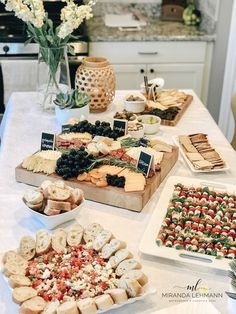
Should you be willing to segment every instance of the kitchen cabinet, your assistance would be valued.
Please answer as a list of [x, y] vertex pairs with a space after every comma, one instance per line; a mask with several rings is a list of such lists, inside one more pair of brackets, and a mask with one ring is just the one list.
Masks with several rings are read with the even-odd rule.
[[103, 56], [107, 58], [113, 66], [116, 74], [117, 85], [117, 89], [139, 89], [140, 83], [142, 83], [144, 74], [148, 75], [149, 80], [156, 77], [163, 77], [165, 80], [165, 88], [185, 88], [193, 89], [204, 102], [207, 100], [209, 77], [211, 61], [212, 47], [213, 43], [209, 42], [166, 41], [164, 42], [91, 42], [89, 51], [91, 56]]

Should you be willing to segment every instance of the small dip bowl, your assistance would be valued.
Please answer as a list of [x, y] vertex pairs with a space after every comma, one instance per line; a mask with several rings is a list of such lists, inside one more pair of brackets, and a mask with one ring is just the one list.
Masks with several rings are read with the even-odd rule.
[[144, 133], [147, 134], [154, 134], [158, 132], [160, 128], [161, 120], [158, 116], [152, 115], [143, 115], [138, 117], [138, 121], [142, 123], [144, 127]]
[[126, 96], [124, 100], [124, 105], [126, 110], [135, 113], [140, 113], [144, 111], [146, 103], [146, 98], [140, 93], [134, 93]]

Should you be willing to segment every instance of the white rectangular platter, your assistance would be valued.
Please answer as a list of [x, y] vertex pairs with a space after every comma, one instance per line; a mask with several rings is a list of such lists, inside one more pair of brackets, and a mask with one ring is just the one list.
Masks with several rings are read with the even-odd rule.
[[[183, 149], [178, 140], [178, 136], [174, 136], [173, 138], [174, 142], [179, 148], [180, 152], [184, 159], [187, 164], [191, 170], [192, 172], [199, 173], [206, 173], [226, 171], [229, 170], [229, 167], [224, 160], [225, 166], [223, 168], [209, 169], [203, 170], [199, 169], [199, 170], [194, 168], [193, 164], [191, 162], [187, 157]], [[217, 149], [217, 151], [218, 153], [222, 159], [223, 159], [218, 151]]]
[[186, 186], [191, 187], [202, 187], [207, 186], [218, 193], [222, 191], [234, 194], [236, 191], [236, 186], [222, 183], [217, 183], [200, 179], [173, 176], [168, 179], [165, 185], [155, 209], [148, 225], [144, 233], [139, 247], [139, 251], [144, 254], [150, 255], [175, 261], [176, 262], [184, 263], [192, 265], [200, 266], [201, 268], [206, 267], [210, 268], [214, 270], [228, 271], [230, 268], [229, 263], [232, 259], [225, 258], [221, 259], [217, 259], [213, 256], [208, 255], [195, 252], [191, 252], [184, 250], [176, 250], [178, 249], [162, 246], [159, 247], [156, 243], [156, 240], [163, 221], [166, 215], [169, 202], [173, 194], [174, 189], [174, 185], [180, 183]]

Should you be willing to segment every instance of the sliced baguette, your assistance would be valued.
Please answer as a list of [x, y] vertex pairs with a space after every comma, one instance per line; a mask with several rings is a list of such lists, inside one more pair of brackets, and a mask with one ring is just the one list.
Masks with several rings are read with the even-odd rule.
[[59, 201], [63, 201], [67, 200], [70, 196], [70, 191], [67, 189], [62, 188], [54, 185], [49, 185], [47, 189], [47, 198], [52, 200]]
[[113, 254], [119, 250], [124, 248], [126, 247], [126, 243], [117, 239], [112, 239], [110, 242], [103, 246], [101, 253], [102, 258], [107, 259], [109, 259]]
[[120, 304], [126, 302], [128, 299], [127, 294], [125, 289], [117, 288], [113, 288], [115, 289], [109, 289], [105, 291], [105, 294], [109, 294], [112, 298], [115, 304]]
[[43, 202], [41, 202], [37, 204], [32, 204], [27, 202], [23, 199], [27, 207], [28, 207], [36, 211], [40, 211], [41, 210], [43, 206]]
[[71, 209], [71, 203], [69, 202], [61, 201], [57, 201], [48, 199], [47, 203], [47, 207], [53, 210], [64, 211], [70, 211]]
[[74, 204], [78, 205], [83, 201], [84, 197], [83, 191], [77, 188], [73, 189], [71, 187], [70, 192], [70, 196], [67, 200], [67, 202], [71, 202], [69, 203]]
[[134, 256], [125, 248], [124, 249], [118, 250], [115, 254], [115, 255], [110, 257], [109, 260], [109, 262], [112, 268], [116, 268], [120, 262], [121, 263], [123, 260], [131, 258]]
[[145, 286], [143, 285], [147, 284], [148, 280], [147, 276], [140, 270], [136, 269], [132, 270], [130, 270], [123, 274], [121, 278], [120, 279], [121, 281], [125, 279], [134, 279], [138, 281], [141, 286]]
[[41, 254], [47, 253], [50, 250], [51, 246], [51, 237], [48, 233], [47, 230], [42, 230], [44, 229], [40, 230], [36, 233], [36, 254], [40, 255]]
[[37, 314], [42, 313], [42, 312], [46, 306], [46, 303], [42, 297], [36, 296], [26, 301], [21, 305], [20, 310], [20, 314]]
[[103, 228], [100, 224], [96, 223], [91, 223], [93, 224], [88, 225], [84, 230], [83, 238], [86, 243], [91, 242], [93, 242], [97, 236], [103, 229]]
[[103, 247], [106, 244], [110, 241], [112, 237], [112, 233], [108, 230], [102, 230], [101, 233], [99, 233], [93, 242], [93, 249], [97, 251], [100, 251]]
[[114, 303], [113, 299], [112, 298], [109, 294], [105, 294], [101, 295], [95, 298], [95, 303], [97, 307], [98, 310], [104, 310], [110, 308]]
[[76, 302], [74, 301], [68, 301], [66, 302], [61, 304], [57, 309], [57, 314], [79, 314], [79, 313]]
[[66, 185], [64, 181], [62, 180], [55, 180], [57, 181], [53, 182], [53, 186], [54, 184], [57, 188], [58, 187], [62, 189], [66, 189]]
[[116, 269], [116, 273], [119, 277], [123, 275], [128, 271], [135, 269], [139, 269], [141, 268], [141, 264], [137, 261], [134, 259], [129, 259], [122, 261], [118, 266]]
[[18, 287], [13, 289], [12, 298], [13, 296], [13, 301], [18, 304], [20, 304], [27, 300], [32, 298], [36, 296], [37, 296], [37, 291], [31, 287]]
[[45, 180], [45, 182], [44, 180], [40, 186], [40, 188], [43, 192], [44, 193], [49, 186], [50, 185], [55, 184], [49, 180]]
[[50, 207], [46, 205], [45, 210], [44, 208], [44, 213], [49, 216], [52, 216], [60, 214], [60, 210], [58, 210], [51, 208]]
[[27, 261], [25, 260], [18, 262], [8, 262], [4, 264], [3, 269], [3, 273], [6, 275], [4, 276], [10, 277], [12, 275], [25, 275], [25, 273], [27, 266]]
[[79, 223], [72, 225], [68, 231], [67, 236], [67, 242], [69, 246], [76, 246], [80, 244], [83, 236], [83, 228]]
[[3, 258], [3, 262], [4, 264], [7, 263], [15, 263], [15, 262], [20, 264], [24, 264], [26, 260], [20, 255], [15, 251], [11, 250], [9, 251], [8, 251], [4, 254]]
[[35, 255], [35, 248], [36, 244], [34, 238], [30, 236], [26, 236], [22, 237], [22, 238], [20, 242], [19, 251], [19, 253], [20, 255], [27, 260], [28, 260], [32, 259]]
[[79, 309], [81, 314], [95, 314], [97, 311], [97, 309], [94, 299], [90, 298], [86, 298], [86, 299], [79, 300], [77, 303], [78, 309]]
[[57, 314], [57, 309], [60, 304], [61, 303], [57, 300], [52, 302], [47, 303], [47, 304], [42, 313], [43, 314]]
[[127, 293], [128, 296], [132, 298], [138, 296], [142, 291], [142, 287], [137, 280], [133, 279], [124, 279], [119, 281], [119, 288], [125, 289]]
[[30, 286], [31, 284], [31, 282], [29, 278], [23, 275], [11, 275], [9, 278], [9, 285], [13, 288], [25, 286]]
[[66, 248], [66, 244], [67, 234], [65, 230], [61, 228], [59, 228], [54, 231], [52, 235], [52, 247], [57, 253], [64, 252], [65, 248]]
[[32, 205], [36, 205], [43, 202], [44, 196], [43, 198], [43, 193], [37, 190], [29, 190], [27, 191], [26, 191], [23, 197], [27, 203]]

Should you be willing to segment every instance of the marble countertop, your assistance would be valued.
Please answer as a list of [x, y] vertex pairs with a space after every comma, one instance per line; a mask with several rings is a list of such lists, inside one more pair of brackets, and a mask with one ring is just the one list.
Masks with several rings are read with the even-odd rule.
[[123, 31], [116, 28], [106, 27], [104, 21], [102, 17], [95, 17], [87, 22], [88, 35], [91, 42], [103, 42], [136, 41], [215, 41], [215, 34], [208, 34], [203, 31], [198, 30], [195, 26], [187, 26], [179, 22], [172, 22], [162, 21], [158, 19], [149, 19], [146, 26], [140, 30], [134, 31]]

